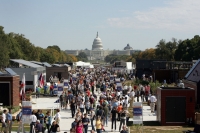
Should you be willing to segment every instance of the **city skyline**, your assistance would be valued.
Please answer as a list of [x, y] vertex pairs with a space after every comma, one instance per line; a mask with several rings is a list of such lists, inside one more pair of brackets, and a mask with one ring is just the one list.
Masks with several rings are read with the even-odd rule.
[[19, 1], [12, 1], [2, 0], [0, 6], [1, 21], [0, 25], [3, 26], [6, 33], [12, 32], [22, 34], [24, 34], [27, 39], [36, 46], [44, 48], [48, 46], [57, 45], [63, 50], [92, 49], [92, 43], [98, 30], [100, 39], [101, 38], [104, 49], [117, 50], [121, 50], [128, 44], [135, 49], [144, 50], [148, 48], [154, 48], [162, 38], [163, 40], [169, 41], [173, 38], [184, 40], [185, 39], [190, 39], [199, 34], [200, 27], [198, 26], [200, 22], [199, 11], [200, 1], [196, 0], [191, 1], [183, 0], [166, 0], [162, 1], [156, 0], [154, 2], [148, 1], [133, 1], [129, 0], [125, 2], [119, 1], [90, 1], [92, 0], [84, 1], [77, 0], [75, 1], [53, 1], [49, 0], [39, 1], [40, 0], [30, 1], [21, 0]]

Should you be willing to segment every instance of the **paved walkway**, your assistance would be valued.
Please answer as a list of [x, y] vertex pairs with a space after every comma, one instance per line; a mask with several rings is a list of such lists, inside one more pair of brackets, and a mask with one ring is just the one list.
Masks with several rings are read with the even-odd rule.
[[[35, 104], [32, 105], [32, 109], [55, 109], [59, 107], [59, 103], [55, 103], [55, 101], [59, 98], [55, 97], [47, 97], [49, 98], [44, 97], [43, 98], [39, 98], [37, 99], [33, 98], [32, 100]], [[60, 115], [61, 113], [61, 120], [60, 125], [61, 133], [66, 132], [70, 133], [71, 124], [74, 120], [74, 118], [71, 118], [71, 112], [69, 108], [66, 110], [61, 110]], [[150, 108], [149, 106], [143, 106], [143, 120], [146, 121], [156, 121], [156, 113], [151, 113]], [[108, 125], [105, 129], [107, 133], [111, 133], [111, 123], [109, 119]], [[119, 133], [119, 121], [117, 121], [117, 130], [112, 132], [113, 133]], [[91, 130], [91, 126], [89, 125], [88, 131]], [[130, 122], [131, 121], [134, 119], [130, 118]], [[132, 113], [131, 111], [130, 113]]]

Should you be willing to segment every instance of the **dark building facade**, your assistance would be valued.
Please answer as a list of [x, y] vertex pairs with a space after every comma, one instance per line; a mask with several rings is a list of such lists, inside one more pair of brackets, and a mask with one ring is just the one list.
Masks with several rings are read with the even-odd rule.
[[194, 99], [195, 94], [195, 90], [190, 88], [184, 88], [166, 87], [162, 87], [157, 89], [157, 119], [160, 123], [162, 125], [166, 126], [187, 125], [189, 120], [194, 122], [195, 110], [195, 97]]
[[18, 75], [14, 76], [8, 76], [8, 75], [6, 76], [0, 75], [0, 103], [3, 103], [3, 106], [19, 106], [20, 100], [19, 94], [20, 90], [20, 84], [19, 86], [20, 77]]
[[153, 60], [137, 59], [136, 62], [136, 77], [141, 78], [144, 73], [147, 78], [151, 75], [152, 76], [154, 80], [159, 80], [157, 81], [162, 82], [165, 80], [167, 81], [167, 83], [175, 82], [179, 79], [183, 79], [184, 77], [190, 69], [192, 67], [193, 63], [191, 62], [177, 62], [173, 61], [157, 60]]

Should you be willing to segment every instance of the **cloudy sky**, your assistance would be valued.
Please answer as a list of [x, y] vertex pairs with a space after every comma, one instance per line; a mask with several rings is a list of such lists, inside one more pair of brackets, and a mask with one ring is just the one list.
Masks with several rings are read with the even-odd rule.
[[30, 1], [24, 0], [1, 0], [0, 5], [0, 25], [4, 27], [4, 31], [7, 33], [11, 32], [23, 34], [35, 45], [45, 48], [50, 45], [58, 45], [63, 50], [92, 48], [92, 44], [98, 30], [99, 36], [102, 40], [104, 49], [108, 49], [113, 50], [113, 49], [120, 50], [129, 43], [134, 49], [144, 50], [148, 48], [154, 48], [161, 39], [169, 41], [173, 38], [182, 39], [193, 38], [194, 35], [199, 35], [200, 27], [200, 0], [128, 0], [124, 1], [120, 0], [97, 0], [99, 1], [91, 0], [34, 0]]

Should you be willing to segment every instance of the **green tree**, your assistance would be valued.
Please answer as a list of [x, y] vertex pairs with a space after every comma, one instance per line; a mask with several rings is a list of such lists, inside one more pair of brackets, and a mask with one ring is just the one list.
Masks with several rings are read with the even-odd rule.
[[56, 61], [54, 56], [52, 54], [45, 50], [45, 51], [42, 52], [40, 57], [40, 61], [43, 62], [47, 62], [52, 64], [56, 62], [54, 61]]
[[156, 52], [156, 58], [158, 59], [162, 59], [172, 61], [175, 59], [174, 56], [176, 50], [178, 45], [177, 39], [173, 38], [172, 37], [172, 41], [166, 42], [164, 39], [160, 40], [161, 41], [157, 44], [159, 45], [156, 45], [156, 49], [155, 54]]
[[9, 52], [7, 47], [6, 46], [5, 42], [3, 42], [0, 38], [0, 67], [6, 67], [9, 63]]
[[77, 57], [78, 60], [80, 61], [87, 62], [88, 60], [87, 56], [84, 52], [80, 52]]
[[199, 35], [198, 35], [194, 36], [194, 38], [190, 39], [188, 39], [184, 40], [179, 43], [176, 51], [175, 52], [175, 60], [180, 61], [190, 61], [194, 59], [196, 60], [199, 59], [200, 55], [200, 39]]
[[51, 46], [46, 47], [48, 48], [51, 48], [57, 50], [59, 52], [61, 52], [61, 48], [60, 50], [59, 46], [55, 45]]

